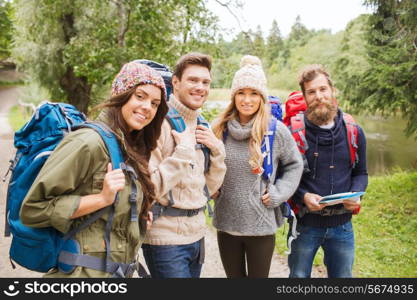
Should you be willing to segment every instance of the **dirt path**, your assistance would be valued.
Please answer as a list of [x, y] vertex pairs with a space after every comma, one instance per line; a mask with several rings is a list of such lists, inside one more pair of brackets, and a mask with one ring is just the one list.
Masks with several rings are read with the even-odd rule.
[[[18, 88], [9, 88], [5, 89], [0, 89], [0, 180], [0, 277], [41, 277], [43, 274], [30, 271], [16, 265], [16, 269], [13, 269], [10, 263], [8, 254], [11, 240], [11, 237], [4, 237], [5, 209], [5, 204], [8, 181], [10, 177], [4, 182], [1, 180], [7, 170], [9, 165], [8, 160], [14, 156], [15, 151], [13, 145], [13, 133], [7, 121], [7, 113], [10, 108], [17, 103], [18, 93]], [[210, 228], [207, 233], [206, 238], [206, 254], [205, 263], [203, 267], [201, 277], [206, 278], [219, 278], [226, 277], [222, 266], [217, 244], [216, 233], [214, 229]], [[271, 266], [270, 277], [288, 277], [289, 272], [287, 267], [286, 258], [275, 253], [273, 257]], [[314, 268], [312, 277], [324, 277], [324, 273], [322, 269]], [[142, 254], [140, 255], [141, 260], [144, 265]]]
[[4, 237], [5, 211], [5, 205], [7, 189], [7, 185], [10, 177], [10, 173], [5, 183], [2, 179], [5, 173], [6, 173], [9, 166], [9, 160], [14, 156], [15, 152], [13, 145], [13, 132], [7, 120], [7, 116], [9, 109], [17, 103], [18, 95], [18, 88], [0, 88], [0, 277], [40, 277], [41, 274], [27, 270], [17, 265], [15, 270], [13, 269], [9, 260], [9, 250], [11, 238], [9, 237]]

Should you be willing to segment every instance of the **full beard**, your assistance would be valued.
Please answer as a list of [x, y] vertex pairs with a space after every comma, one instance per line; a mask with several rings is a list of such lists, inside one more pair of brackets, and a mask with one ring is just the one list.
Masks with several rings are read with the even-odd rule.
[[318, 126], [321, 126], [327, 124], [333, 120], [336, 115], [337, 111], [337, 106], [332, 103], [324, 102], [316, 102], [318, 103], [314, 103], [308, 107], [306, 111], [306, 115], [309, 121]]

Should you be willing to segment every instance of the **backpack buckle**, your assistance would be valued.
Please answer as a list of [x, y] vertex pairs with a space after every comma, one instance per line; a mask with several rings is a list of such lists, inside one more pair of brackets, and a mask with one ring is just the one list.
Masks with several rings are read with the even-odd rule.
[[133, 276], [134, 272], [138, 270], [138, 262], [134, 262], [130, 264], [129, 264], [126, 271], [124, 275], [127, 278], [131, 278]]
[[198, 214], [200, 210], [198, 209], [189, 209], [191, 210], [187, 210], [187, 217], [191, 217], [196, 215]]
[[158, 204], [160, 203], [155, 203], [152, 208], [151, 210], [152, 210], [154, 221], [160, 216], [161, 216], [166, 209], [166, 207], [162, 205]]

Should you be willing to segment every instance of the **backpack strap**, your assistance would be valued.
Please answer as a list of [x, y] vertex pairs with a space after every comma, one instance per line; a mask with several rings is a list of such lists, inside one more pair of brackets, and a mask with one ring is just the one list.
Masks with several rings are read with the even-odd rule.
[[170, 105], [169, 110], [165, 118], [169, 123], [171, 127], [172, 128], [178, 132], [182, 132], [185, 131], [186, 127], [185, 121], [184, 120], [177, 110], [171, 106]]
[[178, 217], [191, 217], [197, 215], [200, 211], [204, 211], [206, 207], [206, 206], [196, 209], [184, 209], [176, 208], [172, 206], [164, 206], [159, 203], [155, 203], [152, 208], [153, 215], [153, 219], [155, 220], [159, 217], [163, 215], [165, 216]]
[[267, 181], [269, 181], [273, 170], [273, 159], [272, 155], [273, 150], [273, 146], [275, 135], [277, 120], [276, 118], [272, 117], [269, 123], [268, 131], [265, 134], [262, 142], [261, 149], [262, 152], [264, 156], [263, 164], [262, 166], [264, 170], [262, 174], [262, 177]]
[[95, 122], [94, 123], [90, 122], [86, 122], [86, 123], [76, 128], [85, 128], [85, 127], [94, 129], [100, 135], [108, 150], [112, 164], [113, 169], [125, 169], [123, 156], [120, 148], [119, 143], [116, 137], [109, 127], [103, 123]]
[[[65, 273], [71, 272], [76, 266], [80, 266], [110, 273], [115, 277], [126, 277], [131, 276], [133, 272], [137, 266], [137, 262], [130, 264], [126, 264], [114, 262], [110, 259], [111, 255], [110, 234], [116, 206], [119, 200], [119, 194], [117, 193], [113, 204], [105, 208], [99, 210], [94, 213], [85, 221], [79, 226], [73, 229], [64, 236], [64, 243], [63, 248], [58, 258], [58, 266], [61, 271]], [[131, 221], [138, 221], [137, 210], [137, 204], [136, 200], [137, 194], [137, 189], [134, 179], [138, 178], [132, 167], [126, 167], [120, 147], [117, 139], [113, 132], [103, 123], [87, 123], [73, 129], [84, 128], [90, 128], [96, 131], [100, 135], [108, 150], [113, 169], [119, 169], [126, 170], [132, 179], [132, 192], [128, 199], [131, 206]], [[108, 218], [105, 227], [105, 231], [104, 238], [106, 250], [106, 257], [104, 260], [93, 256], [77, 254], [80, 252], [78, 243], [72, 239], [73, 236], [93, 223], [106, 213], [108, 211]], [[145, 269], [141, 266], [140, 271], [143, 277], [147, 277], [146, 271], [143, 273]]]
[[348, 146], [349, 146], [350, 156], [352, 167], [353, 169], [359, 160], [357, 152], [358, 148], [358, 126], [354, 119], [350, 114], [344, 113], [343, 114], [343, 120], [344, 120], [347, 132]]
[[297, 223], [297, 219], [296, 215], [297, 215], [296, 211], [294, 210], [289, 202], [292, 199], [289, 199], [288, 202], [284, 202], [277, 208], [281, 210], [281, 212], [283, 217], [287, 218], [290, 225], [290, 228], [288, 233], [287, 244], [288, 250], [285, 252], [287, 255], [291, 254], [291, 245], [293, 241], [297, 238], [300, 233], [296, 231]]
[[226, 126], [223, 132], [222, 139], [222, 140], [225, 145], [228, 135], [228, 131]]
[[[198, 143], [197, 145], [196, 143], [196, 149], [200, 149], [203, 151], [204, 157], [204, 172], [207, 173], [210, 167], [210, 149], [206, 146], [202, 144]], [[210, 125], [209, 124], [204, 118], [202, 115], [198, 115], [197, 120], [197, 125], [201, 125], [209, 129], [210, 129]]]
[[[308, 149], [308, 144], [306, 140], [305, 132], [304, 113], [300, 113], [295, 116], [291, 117], [290, 124], [289, 128], [300, 152], [303, 158], [304, 165], [305, 171], [309, 171], [308, 164], [306, 159], [305, 154]], [[350, 114], [343, 113], [343, 119], [346, 126], [348, 143], [352, 168], [359, 162], [357, 151], [358, 147], [358, 125]]]
[[[178, 132], [182, 132], [186, 130], [186, 125], [184, 119], [174, 107], [170, 106], [168, 113], [167, 112], [166, 118], [172, 128]], [[195, 149], [201, 149], [203, 152], [205, 160], [204, 159], [205, 173], [209, 172], [208, 171], [210, 166], [210, 149], [204, 145], [199, 143], [195, 145]], [[206, 121], [202, 115], [198, 115], [197, 120], [197, 125], [202, 125], [206, 127], [206, 128], [210, 128], [210, 124]]]
[[132, 191], [129, 197], [129, 201], [131, 208], [131, 221], [138, 221], [136, 196], [137, 198], [137, 188], [135, 182], [138, 177], [134, 169], [130, 166], [125, 165], [123, 156], [120, 148], [119, 143], [116, 137], [109, 127], [105, 124], [101, 122], [95, 122], [93, 123], [87, 122], [80, 127], [84, 127], [91, 128], [100, 134], [108, 150], [110, 157], [112, 163], [113, 169], [121, 169], [127, 172], [131, 179], [131, 187]]
[[[9, 192], [10, 188], [8, 188], [6, 200], [5, 219], [4, 236], [8, 238], [11, 234], [10, 225], [8, 221], [8, 214], [10, 209], [8, 200], [9, 198]], [[23, 154], [23, 153], [18, 151], [16, 154], [15, 158], [10, 160], [9, 161], [10, 164], [6, 174], [4, 176], [2, 181], [5, 182], [7, 176], [10, 171], [13, 172], [16, 166]], [[13, 177], [9, 180], [12, 181]], [[10, 181], [9, 184], [10, 186]]]
[[[152, 207], [151, 210], [153, 214], [153, 219], [155, 222], [157, 218], [163, 215], [166, 216], [170, 216], [174, 217], [183, 216], [191, 217], [206, 209], [206, 206], [196, 209], [182, 209], [173, 207], [174, 203], [174, 199], [171, 189], [168, 193], [168, 199], [169, 201], [168, 206], [164, 206], [159, 203], [155, 203]], [[170, 106], [169, 110], [165, 118], [166, 118], [171, 127], [178, 132], [182, 132], [186, 130], [186, 125], [184, 119], [174, 107]], [[210, 149], [206, 146], [202, 144], [198, 143], [195, 147], [196, 150], [202, 150], [204, 155], [204, 173], [208, 172], [210, 165]], [[210, 195], [208, 189], [207, 184], [205, 184], [204, 189], [204, 193], [207, 199], [207, 203], [208, 211], [210, 218], [213, 214], [213, 211], [209, 202], [210, 200]], [[206, 127], [206, 128], [210, 128], [209, 123], [200, 115], [198, 115], [197, 120], [197, 125], [202, 125]]]
[[147, 273], [145, 268], [138, 262], [134, 262], [130, 264], [114, 262], [111, 260], [107, 260], [105, 264], [103, 264], [103, 259], [94, 256], [74, 254], [73, 252], [63, 250], [60, 254], [59, 260], [62, 264], [82, 266], [83, 267], [100, 271], [111, 273], [113, 278], [124, 278], [131, 277], [134, 271], [138, 272], [139, 277], [146, 278], [150, 278], [150, 275]]
[[305, 154], [309, 147], [306, 138], [305, 129], [304, 114], [301, 112], [296, 115], [290, 118], [290, 124], [289, 128], [298, 148], [299, 151], [303, 159], [304, 170], [304, 174], [305, 173], [311, 172], [310, 171], [307, 160]]

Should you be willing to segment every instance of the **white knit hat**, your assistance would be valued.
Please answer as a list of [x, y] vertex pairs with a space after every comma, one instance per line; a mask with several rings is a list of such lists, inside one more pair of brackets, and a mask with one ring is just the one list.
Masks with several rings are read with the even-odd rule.
[[265, 102], [268, 98], [267, 83], [266, 78], [264, 72], [262, 68], [262, 63], [258, 57], [249, 55], [245, 55], [241, 60], [240, 65], [240, 69], [235, 73], [232, 84], [231, 91], [231, 99], [233, 100], [236, 92], [241, 89], [246, 88], [251, 88], [258, 91], [262, 96]]

